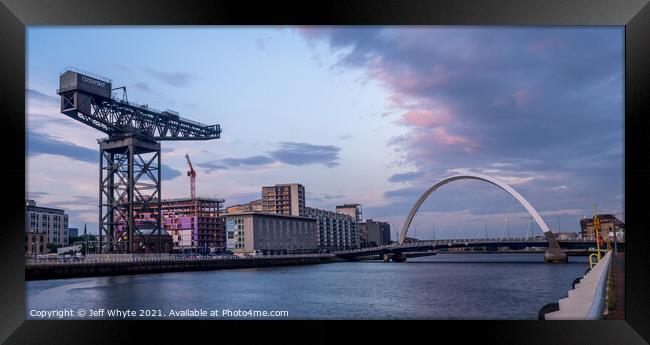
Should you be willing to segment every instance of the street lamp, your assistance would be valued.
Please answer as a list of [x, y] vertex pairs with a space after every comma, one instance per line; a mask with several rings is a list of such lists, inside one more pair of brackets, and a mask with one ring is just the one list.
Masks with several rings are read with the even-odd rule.
[[432, 221], [432, 228], [433, 238], [434, 242], [436, 240], [435, 227], [435, 221]]
[[613, 221], [614, 239], [614, 254], [616, 257], [617, 251], [617, 228], [616, 215], [614, 211], [613, 214]]

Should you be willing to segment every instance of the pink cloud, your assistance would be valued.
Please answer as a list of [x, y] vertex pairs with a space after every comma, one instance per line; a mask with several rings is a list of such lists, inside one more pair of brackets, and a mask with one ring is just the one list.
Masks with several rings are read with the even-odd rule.
[[519, 89], [521, 90], [516, 91], [514, 95], [514, 99], [515, 103], [518, 107], [522, 107], [526, 105], [529, 102], [530, 98], [529, 94], [527, 91], [523, 90]]
[[527, 47], [527, 51], [532, 52], [542, 52], [552, 50], [564, 49], [567, 45], [565, 41], [559, 39], [553, 38], [549, 38], [532, 44]]
[[390, 102], [390, 107], [399, 108], [405, 108], [407, 107], [407, 103], [403, 95], [402, 95], [398, 93], [391, 93], [388, 98]]
[[432, 128], [440, 126], [451, 122], [453, 118], [450, 111], [444, 108], [435, 108], [431, 109], [420, 109], [422, 110], [414, 109], [410, 110], [404, 114], [400, 123], [412, 126]]
[[439, 86], [451, 79], [444, 66], [440, 64], [433, 65], [428, 71], [419, 71], [416, 73], [410, 65], [393, 63], [386, 62], [382, 57], [378, 56], [371, 59], [368, 64], [368, 76], [379, 81], [394, 91], [404, 92], [414, 94], [423, 89], [428, 89]]
[[331, 31], [326, 29], [317, 27], [312, 27], [302, 26], [296, 28], [296, 31], [303, 36], [309, 40], [321, 38], [331, 34]]
[[455, 150], [459, 149], [468, 154], [474, 153], [479, 146], [476, 142], [464, 136], [455, 134], [450, 134], [442, 127], [437, 127], [432, 129], [426, 128], [414, 128], [408, 133], [402, 136], [393, 138], [388, 145], [394, 145], [401, 149], [406, 155], [407, 160], [413, 162], [427, 162], [427, 164], [431, 164], [436, 156], [442, 151]]
[[478, 146], [476, 143], [465, 137], [459, 135], [455, 135], [449, 134], [444, 128], [440, 127], [434, 130], [433, 134], [438, 143], [446, 145], [465, 145], [467, 149], [472, 149]]

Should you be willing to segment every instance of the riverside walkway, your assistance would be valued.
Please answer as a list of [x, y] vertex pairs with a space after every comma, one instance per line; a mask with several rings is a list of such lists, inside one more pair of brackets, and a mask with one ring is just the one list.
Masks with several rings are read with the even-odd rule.
[[605, 253], [602, 257], [568, 293], [568, 297], [559, 300], [558, 306], [559, 310], [551, 312], [545, 314], [544, 320], [595, 320], [602, 319], [604, 315], [608, 310], [608, 298], [612, 298], [608, 292], [610, 279], [610, 270], [612, 266], [612, 251]]
[[625, 320], [625, 252], [620, 252], [615, 254], [612, 259], [613, 260], [612, 267], [610, 288], [614, 291], [608, 296], [612, 299], [608, 305], [608, 309], [605, 316], [602, 318], [609, 320]]

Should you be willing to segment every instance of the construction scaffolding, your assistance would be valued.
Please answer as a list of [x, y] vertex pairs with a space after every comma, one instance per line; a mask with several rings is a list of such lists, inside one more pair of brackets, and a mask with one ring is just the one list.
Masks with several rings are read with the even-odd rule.
[[220, 252], [226, 250], [226, 231], [225, 220], [223, 216], [223, 209], [224, 199], [216, 198], [197, 197], [197, 198], [162, 199], [160, 210], [155, 206], [145, 212], [139, 212], [139, 221], [151, 221], [155, 220], [159, 211], [162, 215], [162, 227], [172, 238], [174, 252], [188, 252], [199, 253]]

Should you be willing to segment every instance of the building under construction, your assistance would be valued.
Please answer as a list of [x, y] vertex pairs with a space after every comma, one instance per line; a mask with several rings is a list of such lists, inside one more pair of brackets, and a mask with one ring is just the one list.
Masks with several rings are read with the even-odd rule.
[[[598, 214], [597, 217], [600, 222], [601, 235], [603, 238], [608, 237], [614, 237], [614, 233], [616, 233], [616, 237], [619, 237], [618, 240], [624, 240], [624, 234], [625, 224], [613, 214]], [[586, 217], [580, 221], [582, 239], [595, 239], [594, 223], [594, 219]]]
[[[204, 253], [225, 251], [226, 247], [226, 233], [225, 220], [223, 216], [223, 207], [224, 199], [199, 197], [191, 198], [163, 199], [161, 203], [162, 227], [172, 238], [174, 252], [189, 252]], [[140, 218], [136, 222], [146, 221], [155, 219], [157, 211], [154, 206], [153, 212], [145, 212], [139, 213]]]

